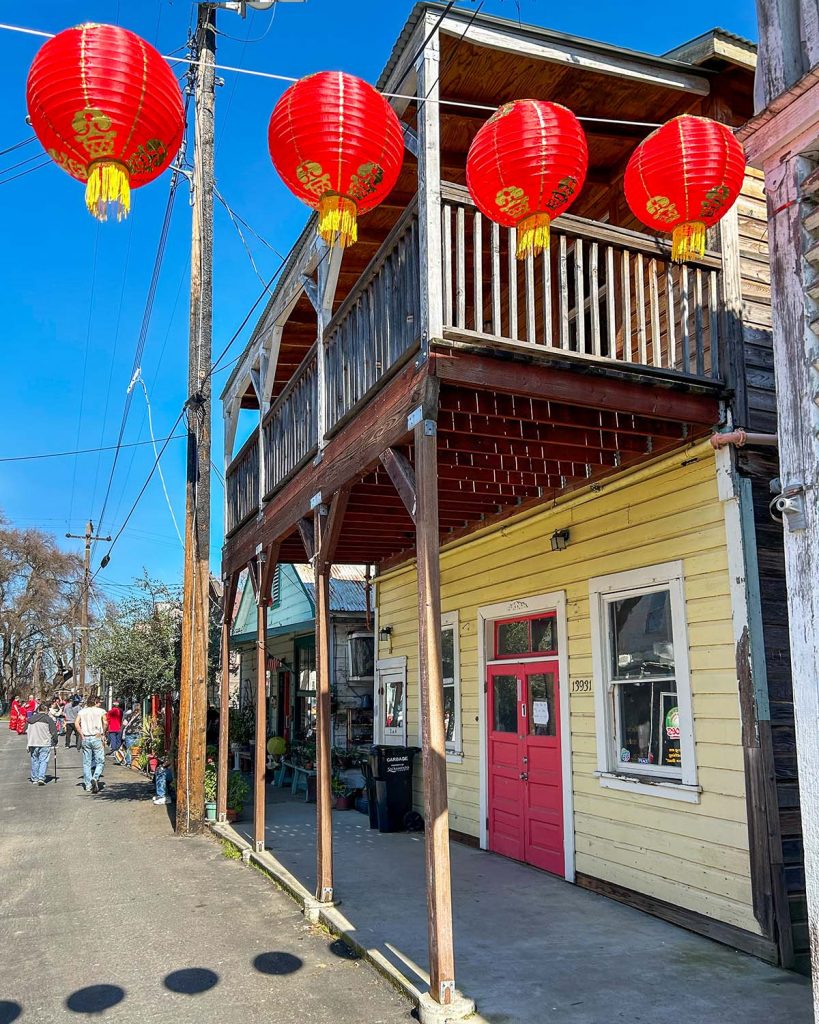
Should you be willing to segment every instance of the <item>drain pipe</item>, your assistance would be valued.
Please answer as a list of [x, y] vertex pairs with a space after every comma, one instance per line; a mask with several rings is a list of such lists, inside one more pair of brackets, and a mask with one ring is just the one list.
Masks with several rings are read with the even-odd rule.
[[709, 439], [712, 447], [717, 451], [726, 446], [742, 447], [749, 445], [767, 447], [778, 447], [778, 438], [776, 434], [755, 433], [747, 432], [741, 428], [729, 432], [713, 434]]

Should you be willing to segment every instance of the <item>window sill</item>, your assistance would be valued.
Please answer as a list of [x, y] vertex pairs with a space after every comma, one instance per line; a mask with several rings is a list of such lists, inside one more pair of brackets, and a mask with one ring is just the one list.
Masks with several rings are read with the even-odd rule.
[[446, 751], [446, 762], [453, 764], [462, 764], [464, 760], [464, 752]]
[[598, 771], [594, 773], [599, 780], [601, 787], [605, 788], [691, 803], [699, 803], [702, 790], [700, 786], [694, 786], [671, 782], [667, 780], [650, 781], [643, 777], [632, 777], [619, 774]]

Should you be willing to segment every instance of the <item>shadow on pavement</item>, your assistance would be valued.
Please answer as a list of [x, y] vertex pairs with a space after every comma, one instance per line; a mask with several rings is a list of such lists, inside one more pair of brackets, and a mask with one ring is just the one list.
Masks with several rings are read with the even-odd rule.
[[208, 991], [218, 983], [219, 977], [215, 972], [204, 968], [187, 968], [172, 972], [166, 976], [163, 983], [171, 992], [193, 995]]
[[269, 975], [285, 975], [295, 973], [303, 966], [303, 960], [295, 955], [285, 952], [272, 951], [260, 954], [254, 958], [253, 963], [254, 968], [261, 973]]
[[146, 779], [123, 782], [115, 779], [116, 785], [106, 785], [103, 779], [100, 783], [101, 789], [95, 798], [110, 801], [129, 801], [138, 800], [143, 802], [152, 796], [152, 788]]
[[66, 1007], [73, 1012], [89, 1014], [101, 1013], [121, 1002], [125, 997], [125, 990], [116, 985], [100, 984], [80, 989], [70, 995], [65, 1002]]
[[11, 1024], [21, 1016], [22, 1012], [22, 1005], [15, 1001], [0, 1000], [0, 1024]]

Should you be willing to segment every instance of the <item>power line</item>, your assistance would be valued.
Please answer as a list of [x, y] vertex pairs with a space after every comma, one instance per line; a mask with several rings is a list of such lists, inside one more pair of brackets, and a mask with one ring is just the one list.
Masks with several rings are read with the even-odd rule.
[[52, 163], [51, 158], [47, 157], [42, 162], [34, 166], [9, 177], [0, 180], [0, 185], [6, 184], [32, 173], [45, 167]]
[[[117, 445], [106, 446], [83, 449], [19, 456], [0, 457], [0, 463], [22, 462], [80, 455], [116, 450]], [[148, 440], [121, 444], [120, 448], [132, 448], [142, 446], [151, 445], [153, 441]], [[174, 440], [186, 437], [186, 434], [172, 434], [164, 438], [156, 438], [157, 442]]]
[[30, 144], [37, 139], [36, 135], [32, 135], [27, 138], [0, 151], [0, 157], [17, 150]]
[[18, 168], [44, 157], [43, 152], [39, 152], [8, 167], [0, 169], [0, 175], [4, 175]]

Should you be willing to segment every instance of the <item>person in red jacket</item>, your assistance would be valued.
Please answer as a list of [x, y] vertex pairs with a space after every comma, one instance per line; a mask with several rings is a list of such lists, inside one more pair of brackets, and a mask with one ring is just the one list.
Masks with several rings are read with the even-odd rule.
[[20, 715], [23, 714], [20, 702], [16, 694], [12, 699], [10, 709], [9, 724], [8, 726], [10, 730], [17, 731], [17, 727]]
[[111, 708], [108, 712], [108, 729], [111, 755], [115, 755], [121, 744], [122, 716], [122, 712], [119, 700], [114, 700]]

